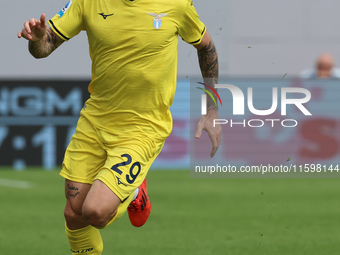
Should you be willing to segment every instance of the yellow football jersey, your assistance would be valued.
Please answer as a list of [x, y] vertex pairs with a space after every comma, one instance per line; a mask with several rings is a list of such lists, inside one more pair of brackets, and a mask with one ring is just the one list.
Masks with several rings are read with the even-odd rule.
[[86, 31], [88, 38], [90, 55], [92, 62], [92, 80], [89, 86], [90, 97], [81, 113], [92, 122], [94, 126], [113, 134], [125, 134], [132, 137], [136, 131], [160, 140], [168, 137], [172, 129], [172, 119], [169, 109], [172, 103], [176, 88], [178, 35], [186, 42], [194, 45], [200, 43], [206, 29], [204, 25], [199, 19], [196, 11], [191, 0], [72, 0], [55, 16], [49, 22], [50, 27], [60, 38], [67, 40], [78, 34], [82, 30]]

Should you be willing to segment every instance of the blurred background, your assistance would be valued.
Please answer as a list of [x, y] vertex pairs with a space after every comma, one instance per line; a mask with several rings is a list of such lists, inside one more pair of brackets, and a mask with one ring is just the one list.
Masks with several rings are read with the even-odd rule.
[[[33, 0], [31, 1], [6, 1], [2, 3], [1, 30], [3, 36], [0, 52], [0, 165], [9, 165], [19, 170], [31, 165], [40, 165], [49, 170], [60, 165], [68, 141], [73, 133], [80, 109], [88, 96], [86, 89], [91, 73], [91, 64], [88, 52], [88, 42], [84, 31], [61, 47], [46, 59], [35, 60], [27, 51], [27, 40], [17, 39], [16, 34], [22, 27], [24, 22], [32, 17], [39, 18], [42, 13], [46, 13], [48, 18], [52, 18], [68, 1], [51, 1]], [[314, 0], [289, 0], [285, 1], [267, 0], [254, 1], [250, 0], [195, 0], [195, 6], [201, 18], [215, 42], [218, 51], [221, 77], [247, 77], [283, 79], [295, 79], [304, 73], [311, 74], [320, 54], [327, 52], [333, 57], [335, 67], [340, 61], [340, 32], [337, 28], [340, 21], [338, 13], [340, 2], [333, 0], [318, 1]], [[196, 51], [193, 47], [179, 40], [178, 77], [178, 88], [172, 109], [174, 120], [174, 130], [162, 153], [155, 163], [153, 168], [173, 167], [186, 169], [189, 165], [189, 149], [190, 137], [189, 108], [190, 80], [200, 76]], [[323, 80], [320, 88], [327, 81]]]
[[[256, 1], [248, 0], [195, 0], [195, 6], [202, 20], [206, 25], [216, 44], [219, 55], [221, 75], [283, 75], [287, 73], [292, 76], [297, 75], [305, 68], [312, 68], [318, 55], [323, 52], [330, 52], [334, 57], [336, 63], [340, 63], [340, 53], [337, 49], [340, 42], [340, 33], [338, 26], [340, 19], [338, 12], [340, 5], [339, 1], [333, 0], [289, 0], [285, 1], [271, 0], [260, 0]], [[28, 52], [25, 41], [16, 39], [16, 34], [21, 28], [24, 22], [32, 17], [39, 18], [42, 12], [47, 13], [47, 18], [51, 18], [66, 4], [67, 0], [47, 1], [34, 0], [30, 1], [6, 1], [2, 3], [2, 14], [0, 18], [1, 22], [4, 26], [1, 30], [3, 37], [0, 50], [1, 61], [0, 78], [40, 78], [44, 77], [53, 78], [90, 78], [90, 62], [86, 37], [84, 32], [71, 40], [45, 60], [34, 60]], [[195, 49], [180, 41], [178, 72], [180, 76], [199, 75]]]

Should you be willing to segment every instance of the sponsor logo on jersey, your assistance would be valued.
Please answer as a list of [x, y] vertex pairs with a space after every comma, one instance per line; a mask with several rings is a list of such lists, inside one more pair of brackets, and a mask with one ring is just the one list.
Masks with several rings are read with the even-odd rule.
[[120, 178], [116, 176], [118, 185], [123, 184], [121, 185], [128, 186], [122, 182], [121, 182]]
[[103, 17], [103, 19], [105, 19], [110, 16], [113, 16], [115, 14], [111, 13], [113, 14], [109, 14], [105, 15], [104, 13], [97, 13]]
[[154, 17], [153, 22], [153, 24], [154, 28], [158, 29], [160, 28], [162, 24], [162, 20], [161, 18], [166, 16], [169, 14], [162, 14], [164, 13], [159, 14], [153, 13], [146, 13]]
[[62, 17], [72, 4], [72, 1], [70, 0], [65, 6], [65, 7], [61, 9], [58, 13], [59, 16]]

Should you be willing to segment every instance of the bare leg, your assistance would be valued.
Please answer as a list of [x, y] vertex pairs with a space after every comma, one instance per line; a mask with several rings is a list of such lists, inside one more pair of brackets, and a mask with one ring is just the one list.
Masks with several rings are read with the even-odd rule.
[[68, 180], [65, 180], [65, 195], [67, 200], [64, 213], [67, 225], [69, 229], [74, 230], [83, 228], [89, 225], [89, 223], [82, 215], [82, 207], [85, 199], [92, 185], [88, 184], [80, 183]]
[[75, 182], [66, 179], [65, 184], [65, 193], [67, 200], [64, 213], [67, 225], [70, 230], [74, 230], [83, 228], [89, 225], [91, 225], [97, 228], [102, 228], [106, 226], [109, 221], [113, 218], [116, 213], [117, 209], [121, 202], [119, 198], [101, 181], [97, 180], [93, 183], [93, 185]]
[[117, 209], [121, 202], [117, 195], [100, 180], [95, 180], [90, 190], [87, 195], [82, 208], [82, 213], [85, 219], [93, 226], [97, 228], [104, 228], [111, 220], [115, 216]]

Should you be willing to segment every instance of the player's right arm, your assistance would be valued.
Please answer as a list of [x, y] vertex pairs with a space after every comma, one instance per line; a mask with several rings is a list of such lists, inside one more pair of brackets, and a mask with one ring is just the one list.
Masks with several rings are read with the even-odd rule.
[[22, 31], [18, 32], [18, 38], [26, 38], [29, 42], [29, 52], [36, 58], [44, 58], [51, 54], [54, 50], [60, 46], [64, 41], [53, 32], [51, 28], [47, 28], [46, 15], [42, 14], [39, 21], [33, 18], [25, 22]]

